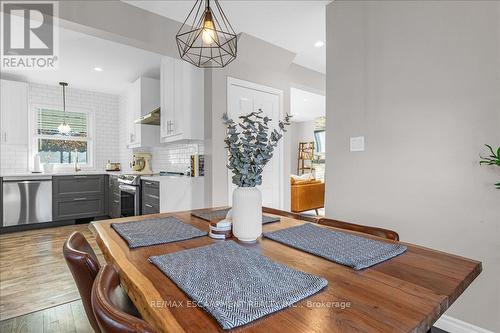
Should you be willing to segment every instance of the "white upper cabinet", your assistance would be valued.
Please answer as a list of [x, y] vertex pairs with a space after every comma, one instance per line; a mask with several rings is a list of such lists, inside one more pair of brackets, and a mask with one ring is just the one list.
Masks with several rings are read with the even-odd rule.
[[161, 67], [161, 141], [165, 143], [176, 142], [186, 142], [204, 140], [204, 71], [184, 61], [168, 57], [163, 57]]
[[1, 92], [0, 100], [1, 99], [0, 121], [1, 135], [0, 141], [2, 144], [17, 145], [28, 145], [28, 84], [23, 82], [1, 80], [0, 84]]
[[127, 147], [132, 148], [149, 147], [158, 146], [160, 142], [160, 129], [158, 125], [148, 125], [135, 123], [136, 120], [160, 107], [160, 81], [155, 79], [140, 77], [133, 83], [130, 86], [127, 93], [128, 132], [127, 139]]

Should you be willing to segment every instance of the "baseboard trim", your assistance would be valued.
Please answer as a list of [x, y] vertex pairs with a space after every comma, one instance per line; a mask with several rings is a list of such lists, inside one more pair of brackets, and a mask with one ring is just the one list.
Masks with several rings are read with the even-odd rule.
[[446, 315], [444, 315], [433, 325], [436, 327], [447, 332], [452, 333], [493, 333], [493, 332], [460, 320]]

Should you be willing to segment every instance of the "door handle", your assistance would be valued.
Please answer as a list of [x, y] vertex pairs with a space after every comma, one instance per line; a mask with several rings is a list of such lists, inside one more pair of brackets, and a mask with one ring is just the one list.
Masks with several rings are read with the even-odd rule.
[[145, 206], [149, 208], [153, 208], [153, 206], [149, 204], [145, 204]]
[[49, 181], [51, 180], [45, 180], [29, 181], [10, 181], [6, 180], [8, 181], [4, 181], [4, 183], [13, 182], [20, 184], [39, 184], [43, 182]]
[[117, 204], [121, 202], [117, 200], [114, 200], [114, 203], [118, 203]]

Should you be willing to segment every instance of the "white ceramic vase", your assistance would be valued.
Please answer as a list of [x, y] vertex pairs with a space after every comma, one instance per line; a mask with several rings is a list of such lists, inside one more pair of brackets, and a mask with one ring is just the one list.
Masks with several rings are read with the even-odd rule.
[[234, 236], [238, 238], [238, 240], [245, 242], [255, 242], [262, 233], [262, 196], [260, 190], [255, 187], [238, 187], [233, 191], [232, 208], [233, 232]]

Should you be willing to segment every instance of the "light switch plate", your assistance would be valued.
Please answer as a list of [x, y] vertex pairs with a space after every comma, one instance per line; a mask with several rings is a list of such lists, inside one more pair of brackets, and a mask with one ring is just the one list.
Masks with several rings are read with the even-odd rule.
[[357, 152], [364, 151], [365, 149], [365, 140], [364, 136], [361, 136], [357, 137], [351, 137], [350, 140], [350, 151], [353, 152]]

